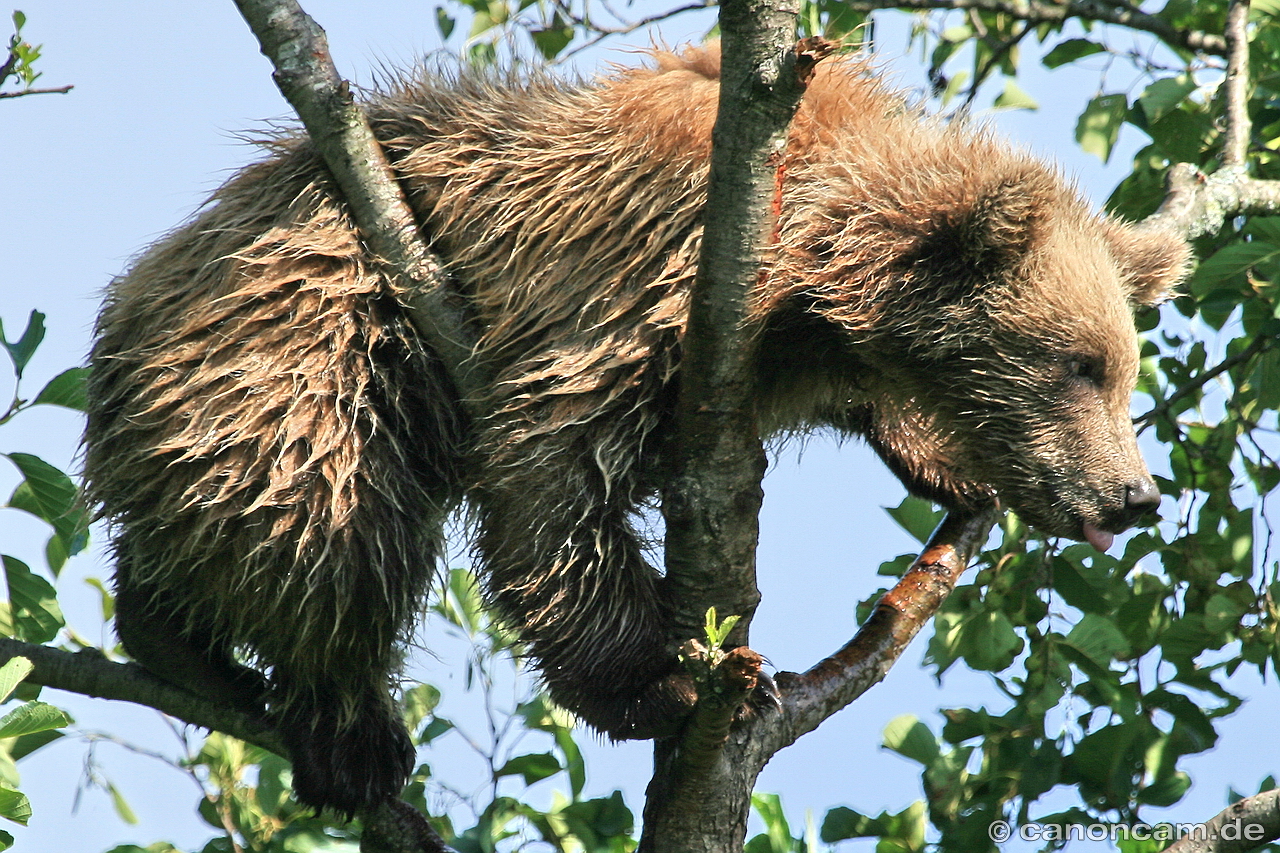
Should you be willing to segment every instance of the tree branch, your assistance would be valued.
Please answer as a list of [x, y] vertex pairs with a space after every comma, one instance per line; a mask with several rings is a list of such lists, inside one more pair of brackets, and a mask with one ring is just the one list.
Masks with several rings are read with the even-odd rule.
[[868, 619], [844, 647], [803, 674], [781, 673], [777, 681], [783, 698], [783, 720], [769, 732], [771, 753], [783, 748], [862, 695], [884, 677], [908, 645], [954, 589], [961, 575], [985, 542], [999, 514], [994, 507], [969, 515], [949, 513], [932, 535], [919, 556], [897, 584], [880, 598]]
[[952, 10], [971, 9], [1002, 13], [1027, 22], [1033, 26], [1041, 24], [1060, 24], [1071, 18], [1114, 24], [1153, 34], [1171, 46], [1221, 56], [1227, 53], [1226, 40], [1221, 36], [1194, 30], [1180, 30], [1162, 19], [1125, 3], [1100, 2], [1096, 0], [1066, 0], [1060, 3], [1049, 0], [905, 0], [852, 0], [846, 5], [851, 9], [864, 13], [882, 9], [929, 10]]
[[[756, 419], [754, 392], [755, 331], [746, 322], [749, 300], [776, 238], [776, 205], [780, 198], [788, 127], [815, 64], [833, 48], [823, 40], [808, 40], [795, 47], [798, 1], [727, 0], [719, 7], [722, 42], [719, 106], [715, 125], [699, 264], [682, 345], [681, 386], [676, 407], [672, 472], [663, 486], [662, 508], [666, 523], [666, 581], [673, 609], [672, 638], [679, 642], [699, 635], [709, 606], [741, 618], [730, 642], [745, 646], [748, 625], [759, 598], [755, 580], [755, 555], [765, 459]], [[742, 850], [755, 771], [727, 760], [723, 751], [705, 748], [725, 737], [724, 712], [698, 714], [684, 743], [701, 757], [694, 762], [681, 761], [681, 745], [671, 741], [655, 744], [655, 775], [648, 791], [641, 851]]]
[[383, 261], [386, 272], [427, 344], [440, 357], [465, 405], [485, 387], [474, 357], [475, 339], [466, 303], [451, 291], [441, 262], [423, 242], [416, 219], [363, 112], [354, 102], [349, 85], [338, 73], [332, 61], [323, 29], [293, 0], [236, 0], [237, 6], [275, 68], [273, 78], [283, 95], [293, 106], [344, 195], [359, 228], [371, 251]]
[[1206, 823], [1204, 832], [1195, 832], [1180, 839], [1166, 849], [1165, 853], [1244, 853], [1258, 849], [1267, 842], [1280, 839], [1280, 789], [1274, 789], [1236, 802]]
[[1223, 83], [1224, 95], [1224, 117], [1226, 124], [1223, 143], [1222, 166], [1231, 169], [1243, 169], [1246, 165], [1252, 127], [1248, 112], [1249, 62], [1249, 44], [1247, 32], [1249, 0], [1232, 0], [1228, 7], [1225, 29], [1225, 36], [1228, 48], [1228, 65]]
[[30, 644], [9, 638], [0, 638], [0, 664], [14, 657], [21, 656], [31, 661], [35, 669], [25, 680], [30, 683], [81, 694], [90, 697], [132, 702], [150, 707], [190, 724], [222, 732], [283, 756], [288, 755], [283, 743], [264, 721], [213, 699], [202, 697], [177, 687], [155, 676], [137, 664], [112, 662], [96, 650], [70, 652], [47, 646]]
[[1167, 178], [1167, 194], [1159, 209], [1140, 223], [1143, 227], [1166, 228], [1189, 239], [1217, 234], [1225, 222], [1239, 215], [1280, 215], [1280, 181], [1255, 179], [1244, 175], [1242, 170], [1224, 167], [1208, 177], [1193, 164], [1179, 163], [1171, 168]]

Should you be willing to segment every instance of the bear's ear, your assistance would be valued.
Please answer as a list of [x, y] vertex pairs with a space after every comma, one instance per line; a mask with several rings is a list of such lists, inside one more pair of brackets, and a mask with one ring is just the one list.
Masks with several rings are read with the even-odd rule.
[[1041, 224], [1052, 205], [1052, 184], [1042, 170], [1028, 171], [1024, 174], [1007, 175], [972, 186], [948, 186], [943, 188], [946, 195], [935, 200], [936, 207], [912, 260], [957, 282], [972, 284], [995, 279], [1020, 261], [1036, 240]]
[[1110, 218], [1106, 224], [1106, 234], [1113, 257], [1130, 292], [1130, 302], [1137, 307], [1157, 304], [1174, 295], [1173, 290], [1187, 274], [1191, 255], [1189, 247], [1181, 237], [1164, 228], [1128, 224]]

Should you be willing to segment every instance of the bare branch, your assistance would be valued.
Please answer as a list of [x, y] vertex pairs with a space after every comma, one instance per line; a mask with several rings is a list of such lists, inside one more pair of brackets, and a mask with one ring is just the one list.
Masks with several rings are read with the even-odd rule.
[[276, 69], [273, 76], [283, 95], [294, 107], [337, 182], [370, 249], [384, 262], [388, 276], [409, 308], [413, 321], [433, 351], [441, 358], [464, 402], [475, 397], [482, 386], [474, 356], [474, 343], [465, 303], [451, 292], [441, 262], [424, 244], [415, 218], [361, 109], [355, 104], [348, 83], [340, 77], [332, 61], [324, 32], [293, 0], [235, 0], [238, 7]]
[[770, 751], [781, 749], [863, 694], [870, 687], [882, 680], [902, 652], [953, 590], [963, 572], [985, 542], [998, 514], [994, 507], [969, 515], [949, 512], [901, 580], [877, 602], [871, 616], [844, 647], [803, 674], [781, 673], [777, 682], [783, 697], [784, 722], [770, 733]]
[[65, 94], [73, 89], [75, 85], [66, 85], [61, 87], [39, 88], [32, 88], [11, 92], [0, 92], [0, 99], [15, 98], [31, 95], [48, 94]]
[[1071, 18], [1114, 24], [1154, 34], [1168, 44], [1189, 50], [1223, 56], [1227, 53], [1226, 40], [1219, 35], [1193, 30], [1180, 30], [1162, 19], [1127, 4], [1102, 2], [1095, 0], [1066, 0], [1062, 2], [1047, 0], [905, 0], [852, 0], [847, 5], [855, 11], [868, 12], [884, 9], [945, 10], [973, 9], [1003, 13], [1024, 21], [1033, 26], [1041, 24], [1060, 24]]
[[1280, 838], [1280, 789], [1274, 789], [1236, 802], [1206, 823], [1204, 832], [1193, 832], [1166, 848], [1165, 853], [1243, 853], [1261, 848], [1264, 843]]

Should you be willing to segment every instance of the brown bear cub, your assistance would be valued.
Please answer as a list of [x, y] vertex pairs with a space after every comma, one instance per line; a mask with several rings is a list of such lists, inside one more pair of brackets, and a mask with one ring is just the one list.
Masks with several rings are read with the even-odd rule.
[[[397, 293], [362, 246], [340, 195], [305, 137], [277, 139], [270, 157], [234, 176], [193, 220], [156, 244], [110, 290], [98, 324], [86, 442], [90, 495], [114, 523], [118, 632], [129, 653], [159, 676], [269, 716], [288, 741], [300, 800], [347, 814], [400, 792], [415, 756], [389, 691], [434, 571], [444, 515], [465, 500], [475, 521], [478, 564], [495, 611], [519, 630], [553, 697], [614, 738], [649, 737], [673, 730], [691, 701], [664, 629], [665, 581], [642, 557], [633, 514], [661, 485], [688, 296], [704, 220], [705, 183], [718, 86], [718, 54], [706, 48], [655, 56], [654, 67], [625, 71], [591, 85], [469, 77], [408, 82], [368, 108], [427, 238], [480, 322], [479, 357], [494, 380], [468, 419], [437, 358], [416, 336]], [[1188, 254], [1180, 240], [1094, 214], [1053, 169], [972, 127], [925, 118], [852, 59], [822, 63], [796, 117], [786, 153], [778, 247], [754, 297], [760, 419], [765, 432], [828, 428], [865, 438], [912, 492], [957, 509], [996, 498], [1046, 534], [1088, 540], [1101, 549], [1159, 499], [1136, 446], [1128, 411], [1139, 360], [1131, 309], [1157, 301], [1180, 276]]]

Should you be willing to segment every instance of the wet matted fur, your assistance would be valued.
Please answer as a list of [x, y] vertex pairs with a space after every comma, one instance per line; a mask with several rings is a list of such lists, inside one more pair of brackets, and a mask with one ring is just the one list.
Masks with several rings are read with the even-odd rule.
[[[614, 737], [646, 737], [673, 730], [693, 699], [667, 643], [663, 579], [646, 563], [631, 519], [660, 484], [680, 361], [680, 343], [699, 242], [719, 68], [715, 48], [695, 48], [584, 86], [555, 81], [421, 78], [370, 103], [371, 117], [432, 246], [481, 322], [480, 357], [494, 377], [469, 423], [439, 362], [417, 339], [396, 293], [358, 242], [350, 217], [311, 145], [302, 137], [279, 140], [268, 158], [233, 177], [192, 221], [157, 243], [109, 290], [93, 352], [86, 462], [91, 497], [114, 522], [118, 631], [129, 652], [160, 676], [270, 713], [290, 745], [300, 799], [347, 813], [400, 792], [414, 755], [390, 697], [399, 655], [434, 571], [444, 515], [465, 500], [475, 520], [478, 562], [489, 601], [520, 632], [555, 699]], [[1156, 499], [1127, 418], [1138, 358], [1130, 310], [1157, 300], [1181, 274], [1187, 251], [1180, 241], [1093, 214], [1053, 169], [972, 127], [926, 118], [879, 84], [857, 59], [824, 62], [803, 101], [788, 142], [778, 244], [752, 303], [758, 338], [758, 409], [765, 432], [828, 428], [865, 437], [912, 491], [956, 508], [995, 496], [1046, 532], [1103, 543]]]

